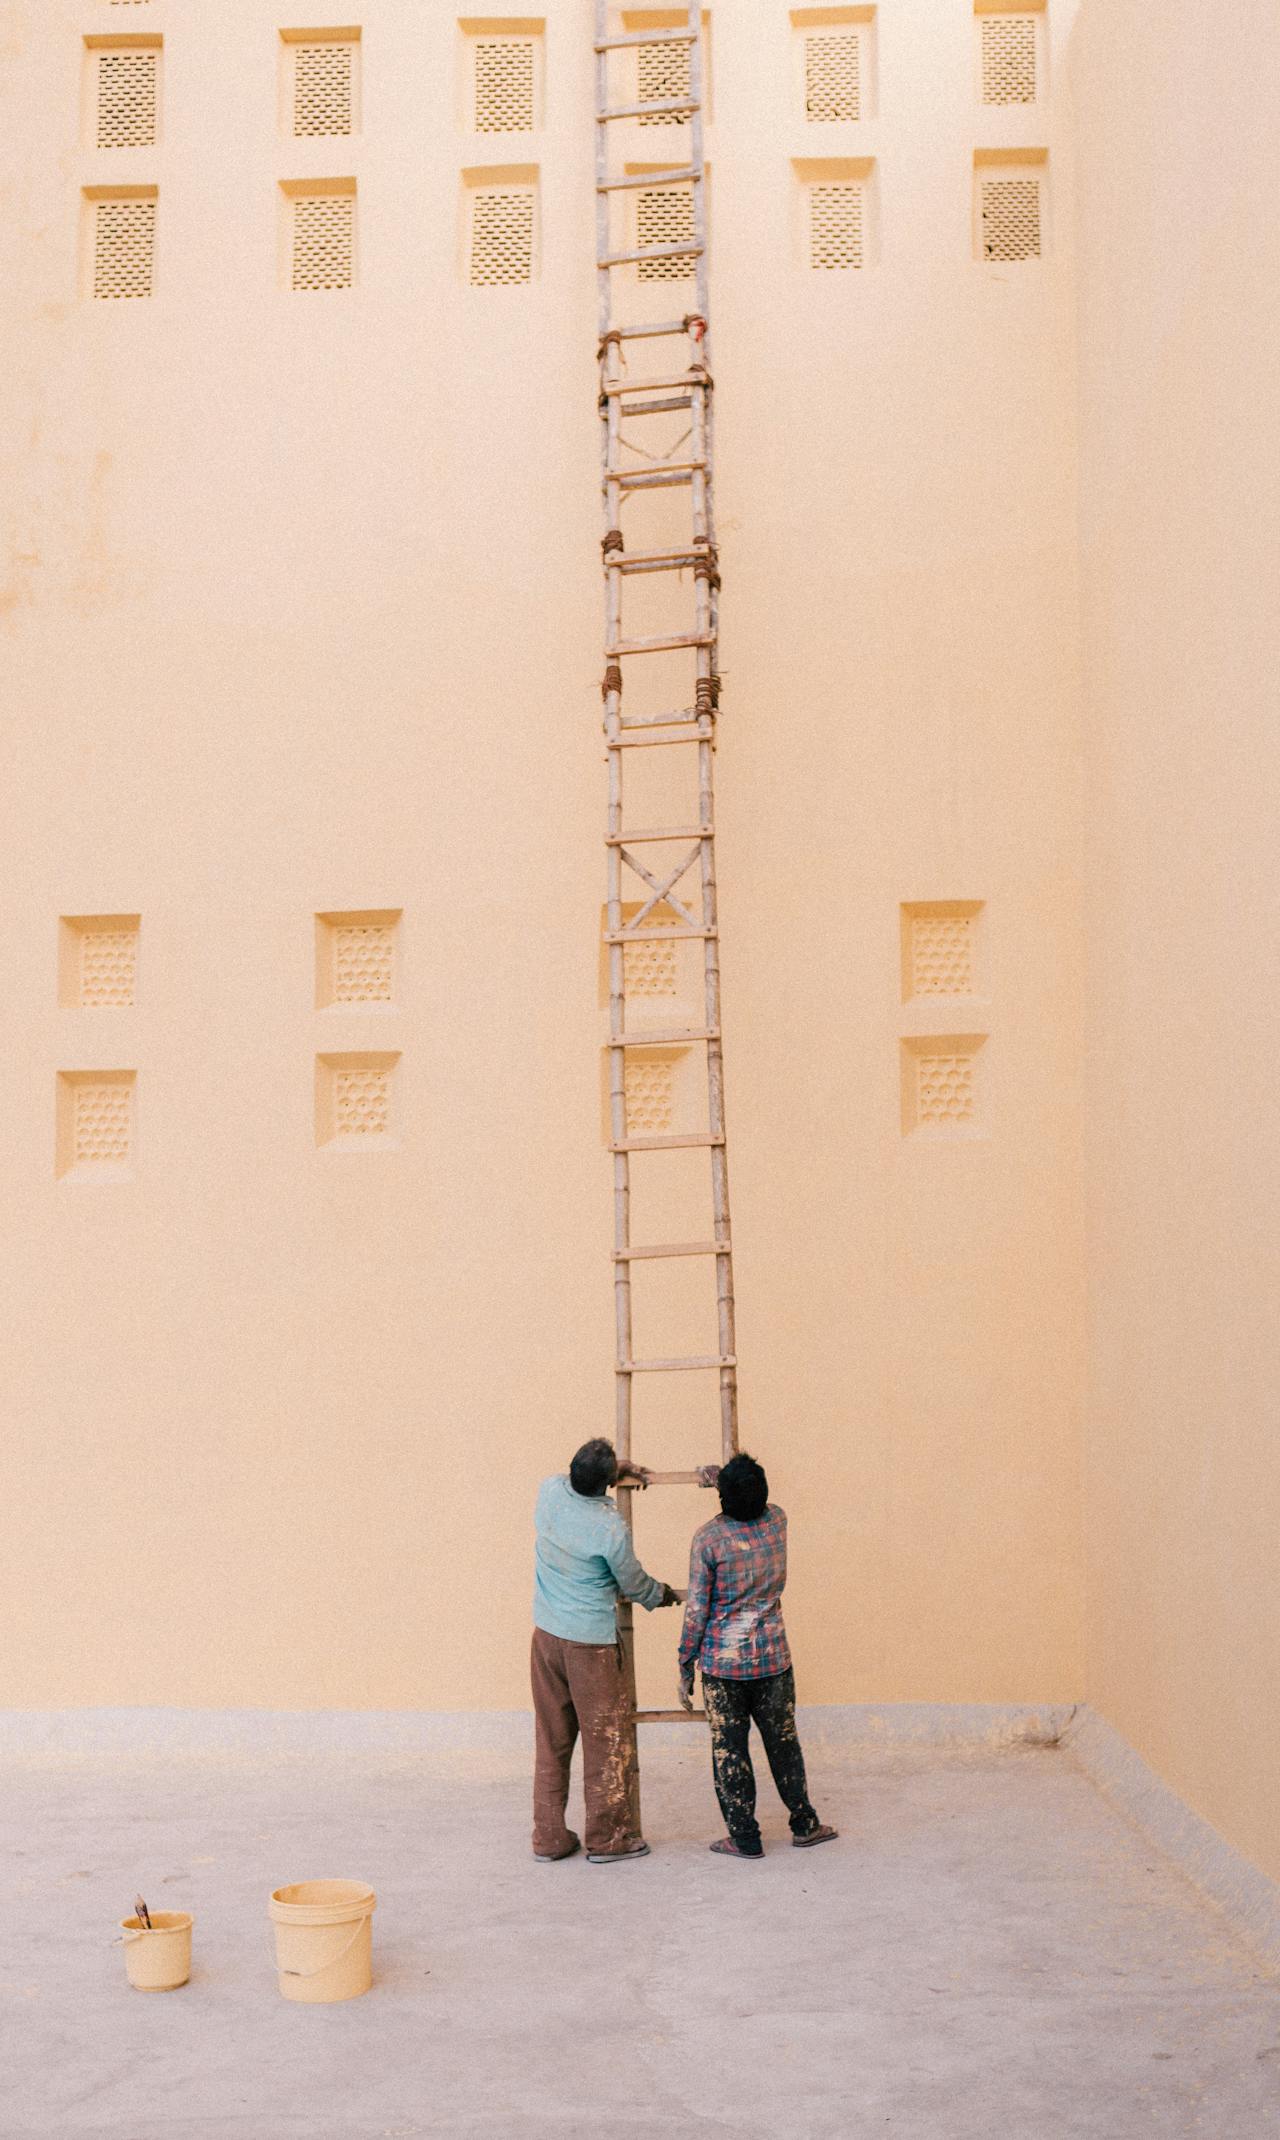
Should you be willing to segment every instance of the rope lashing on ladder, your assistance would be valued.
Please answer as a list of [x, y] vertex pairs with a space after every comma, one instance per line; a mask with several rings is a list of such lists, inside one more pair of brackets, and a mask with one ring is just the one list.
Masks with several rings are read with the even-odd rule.
[[684, 330], [693, 336], [694, 340], [700, 343], [705, 337], [707, 330], [707, 320], [703, 315], [696, 313], [685, 314], [683, 322]]
[[714, 717], [718, 710], [721, 684], [721, 679], [717, 673], [708, 677], [697, 679], [695, 685], [695, 711], [700, 716], [706, 715]]
[[695, 579], [705, 580], [712, 589], [719, 590], [721, 583], [718, 567], [718, 552], [715, 544], [709, 536], [694, 536], [694, 547], [699, 553], [695, 559], [693, 568]]
[[623, 552], [625, 548], [624, 537], [622, 529], [612, 529], [607, 532], [602, 540], [602, 553], [607, 558], [611, 552]]
[[606, 357], [610, 345], [615, 345], [619, 360], [625, 368], [627, 362], [623, 342], [624, 338], [621, 330], [608, 329], [602, 337], [598, 346], [598, 360], [603, 363]]
[[602, 699], [607, 699], [611, 693], [621, 694], [623, 682], [622, 670], [620, 664], [609, 664], [605, 670], [601, 688]]

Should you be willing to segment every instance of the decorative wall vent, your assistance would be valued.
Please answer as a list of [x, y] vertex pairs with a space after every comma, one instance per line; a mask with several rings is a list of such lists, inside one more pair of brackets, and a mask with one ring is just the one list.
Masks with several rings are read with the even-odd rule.
[[528, 184], [488, 187], [478, 184], [470, 188], [469, 282], [475, 287], [524, 285], [532, 281], [535, 232], [535, 186]]
[[[637, 102], [687, 101], [691, 93], [691, 47], [687, 44], [654, 44], [637, 47]], [[638, 123], [642, 127], [682, 125], [687, 123], [687, 116], [677, 113], [647, 113], [640, 116]]]
[[675, 1071], [679, 1056], [677, 1051], [655, 1051], [651, 1054], [637, 1056], [629, 1052], [625, 1070], [626, 1123], [628, 1136], [668, 1135], [675, 1131]]
[[153, 293], [157, 198], [154, 188], [114, 194], [98, 192], [90, 195], [92, 219], [92, 294], [95, 299], [145, 298]]
[[135, 1071], [60, 1072], [57, 1085], [56, 1171], [59, 1177], [106, 1179], [120, 1178], [128, 1172], [133, 1155]]
[[804, 87], [806, 120], [815, 123], [856, 121], [862, 117], [861, 40], [859, 29], [852, 26], [846, 29], [809, 33], [804, 38]]
[[477, 133], [527, 132], [536, 126], [536, 46], [534, 37], [476, 35], [472, 40], [472, 126]]
[[294, 69], [292, 130], [295, 137], [326, 137], [351, 135], [355, 126], [354, 105], [356, 42], [347, 38], [297, 43], [293, 54]]
[[979, 177], [981, 257], [990, 262], [1018, 262], [1042, 257], [1042, 184], [1038, 174], [996, 176], [987, 174]]
[[395, 1091], [398, 1053], [357, 1053], [318, 1056], [316, 1087], [316, 1143], [353, 1150], [385, 1147], [395, 1142]]
[[[670, 187], [638, 188], [636, 195], [636, 241], [638, 247], [674, 245], [691, 242], [695, 236], [693, 188]], [[643, 261], [638, 263], [637, 274], [640, 281], [683, 281], [693, 276], [695, 268], [694, 256]]]
[[321, 914], [317, 916], [317, 972], [316, 1001], [319, 1008], [368, 1005], [389, 1005], [395, 1000], [399, 910], [370, 910]]
[[918, 1131], [972, 1133], [980, 1126], [981, 1060], [986, 1038], [982, 1034], [905, 1039], [903, 1043], [903, 1128], [907, 1133]]
[[292, 233], [290, 284], [294, 291], [313, 291], [346, 288], [354, 283], [355, 201], [354, 183], [342, 182], [342, 188], [289, 189], [292, 209]]
[[[624, 946], [624, 980], [627, 996], [646, 997], [676, 996], [678, 990], [678, 940], [668, 938], [630, 944]], [[660, 903], [646, 918], [645, 927], [668, 927], [679, 925], [680, 917], [666, 903]], [[623, 904], [623, 925], [628, 926], [641, 911], [641, 902]]]
[[907, 904], [902, 907], [902, 991], [904, 999], [942, 995], [973, 995], [978, 987], [978, 920], [981, 902], [954, 902]]
[[64, 917], [60, 925], [58, 1002], [64, 1007], [122, 1008], [134, 1006], [136, 998], [140, 917], [133, 915], [112, 916]]
[[1000, 106], [1035, 103], [1037, 96], [1037, 65], [1038, 19], [1036, 14], [984, 13], [979, 18], [981, 45], [981, 100], [985, 105]]
[[147, 146], [157, 142], [158, 106], [159, 50], [153, 49], [101, 49], [96, 52], [96, 145], [100, 148]]
[[809, 266], [817, 270], [852, 270], [864, 267], [864, 185], [858, 182], [814, 183], [809, 189]]

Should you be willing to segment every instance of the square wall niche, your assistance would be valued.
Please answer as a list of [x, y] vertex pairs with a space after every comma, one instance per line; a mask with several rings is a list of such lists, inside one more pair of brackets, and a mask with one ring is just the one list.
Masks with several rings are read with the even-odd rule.
[[966, 998], [985, 994], [985, 949], [981, 919], [985, 907], [982, 901], [947, 900], [931, 902], [904, 902], [900, 909], [902, 1001], [906, 1003], [959, 997]]
[[61, 916], [58, 935], [58, 1004], [64, 1008], [120, 1009], [134, 1007], [137, 999], [140, 916], [136, 914]]
[[977, 100], [985, 108], [1019, 110], [1042, 103], [1047, 87], [1047, 14], [1042, 0], [975, 0], [975, 59]]
[[[692, 45], [688, 42], [654, 42], [615, 52], [610, 58], [614, 64], [610, 90], [610, 103], [669, 102], [689, 99], [692, 83]], [[620, 11], [620, 32], [631, 37], [650, 29], [664, 38], [687, 29], [689, 17], [685, 7], [639, 9], [625, 8]], [[703, 119], [709, 123], [713, 116], [711, 105], [710, 14], [704, 10], [700, 18]], [[676, 130], [688, 124], [687, 116], [677, 113], [653, 113], [640, 116], [633, 124], [646, 130]]]
[[399, 979], [399, 929], [402, 909], [321, 912], [316, 915], [316, 974], [315, 1001], [317, 1009], [387, 1009], [395, 1006]]
[[317, 1145], [345, 1151], [371, 1151], [393, 1149], [398, 1143], [398, 1052], [354, 1052], [317, 1055], [315, 1096], [316, 1114], [315, 1136]]
[[[693, 1134], [705, 1128], [706, 1102], [700, 1095], [695, 1075], [695, 1052], [691, 1047], [655, 1045], [627, 1049], [622, 1057], [627, 1139]], [[611, 1084], [613, 1053], [606, 1043], [601, 1052], [601, 1114], [602, 1142], [608, 1147], [612, 1136]]]
[[356, 277], [356, 182], [355, 177], [281, 181], [282, 219], [281, 271], [284, 288], [297, 292], [337, 291], [353, 287]]
[[971, 1138], [985, 1135], [986, 1035], [951, 1034], [907, 1037], [901, 1041], [901, 1093], [903, 1135], [931, 1138]]
[[468, 167], [462, 173], [462, 228], [463, 280], [474, 288], [515, 287], [530, 285], [537, 271], [539, 239], [538, 196], [539, 172], [535, 164]]
[[131, 1175], [135, 1146], [135, 1070], [62, 1071], [57, 1076], [55, 1171], [59, 1179], [103, 1183], [127, 1179]]
[[317, 139], [352, 136], [360, 132], [361, 34], [359, 27], [281, 29], [280, 121], [282, 134], [292, 139]]
[[538, 130], [543, 122], [545, 91], [545, 18], [499, 17], [487, 18], [459, 17], [462, 46], [459, 123], [464, 131], [484, 135], [519, 135]]
[[93, 34], [85, 37], [84, 139], [86, 147], [102, 150], [154, 147], [160, 140], [160, 104], [163, 39], [158, 35], [137, 33], [130, 35]]
[[856, 123], [875, 117], [877, 102], [876, 8], [872, 6], [800, 7], [791, 11], [793, 58], [793, 96], [805, 125], [825, 126]]
[[974, 155], [973, 239], [975, 258], [989, 265], [1008, 265], [1038, 261], [1048, 251], [1048, 152], [1044, 149], [979, 149]]
[[825, 282], [866, 270], [875, 260], [878, 249], [878, 191], [875, 158], [796, 158], [793, 162], [797, 201], [797, 241], [801, 266]]

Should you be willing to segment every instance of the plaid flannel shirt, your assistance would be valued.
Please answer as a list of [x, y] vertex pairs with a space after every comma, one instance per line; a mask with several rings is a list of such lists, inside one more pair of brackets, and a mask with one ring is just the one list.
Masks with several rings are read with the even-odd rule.
[[701, 1527], [692, 1540], [688, 1594], [679, 1653], [681, 1672], [688, 1674], [698, 1662], [704, 1674], [725, 1679], [757, 1679], [787, 1671], [791, 1662], [780, 1602], [786, 1578], [786, 1518], [784, 1510], [770, 1503], [763, 1517], [752, 1524], [720, 1515]]

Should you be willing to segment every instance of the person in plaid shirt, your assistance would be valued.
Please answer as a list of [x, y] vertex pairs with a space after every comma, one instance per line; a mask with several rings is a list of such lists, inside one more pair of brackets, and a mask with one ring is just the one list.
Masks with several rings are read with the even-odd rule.
[[786, 1515], [769, 1501], [765, 1470], [750, 1455], [738, 1454], [715, 1476], [723, 1513], [700, 1528], [692, 1541], [688, 1594], [679, 1653], [681, 1706], [691, 1711], [695, 1666], [701, 1666], [704, 1701], [711, 1734], [715, 1790], [729, 1834], [709, 1846], [714, 1853], [754, 1859], [765, 1854], [755, 1813], [756, 1787], [749, 1745], [750, 1722], [756, 1722], [779, 1794], [788, 1810], [794, 1847], [809, 1847], [836, 1838], [837, 1830], [822, 1823], [808, 1798], [804, 1761], [796, 1730], [794, 1679], [780, 1601], [786, 1578]]

